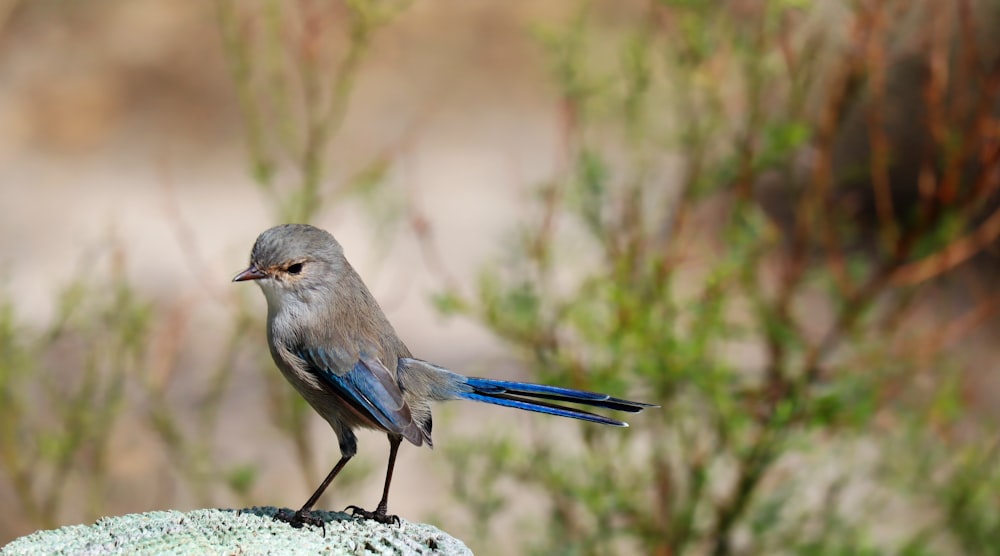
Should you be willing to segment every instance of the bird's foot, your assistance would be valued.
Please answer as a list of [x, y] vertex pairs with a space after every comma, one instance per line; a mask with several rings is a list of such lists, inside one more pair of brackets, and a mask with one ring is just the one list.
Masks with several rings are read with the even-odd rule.
[[400, 525], [400, 518], [395, 515], [390, 515], [386, 513], [386, 509], [381, 507], [374, 511], [368, 511], [356, 506], [352, 505], [345, 508], [345, 511], [350, 510], [353, 516], [368, 520], [372, 520], [384, 524], [391, 524]]
[[324, 536], [325, 536], [325, 521], [312, 515], [311, 512], [300, 510], [293, 512], [287, 509], [281, 509], [274, 515], [273, 519], [279, 521], [285, 522], [295, 528], [300, 528], [307, 524], [315, 526], [322, 527]]

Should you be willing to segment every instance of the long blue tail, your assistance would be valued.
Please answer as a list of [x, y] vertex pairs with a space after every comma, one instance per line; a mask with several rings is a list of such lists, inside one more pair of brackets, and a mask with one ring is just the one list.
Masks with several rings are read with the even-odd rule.
[[463, 377], [471, 390], [458, 393], [460, 398], [514, 408], [620, 427], [628, 427], [627, 423], [578, 409], [558, 405], [544, 400], [574, 403], [589, 406], [635, 413], [647, 408], [659, 406], [617, 398], [604, 394], [538, 384], [504, 381], [471, 377]]

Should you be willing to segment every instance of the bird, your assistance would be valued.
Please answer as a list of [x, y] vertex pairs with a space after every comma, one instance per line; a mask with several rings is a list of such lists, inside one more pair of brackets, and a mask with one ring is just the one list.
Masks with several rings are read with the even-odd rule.
[[283, 224], [261, 232], [250, 253], [249, 266], [234, 277], [233, 282], [255, 281], [264, 293], [267, 307], [267, 341], [274, 362], [286, 380], [334, 430], [342, 456], [299, 511], [281, 510], [274, 517], [297, 528], [324, 523], [311, 512], [326, 489], [357, 451], [356, 429], [372, 429], [387, 434], [390, 447], [382, 496], [373, 512], [353, 505], [344, 509], [357, 518], [399, 524], [399, 517], [388, 513], [388, 497], [398, 450], [404, 439], [415, 446], [432, 446], [431, 401], [469, 400], [618, 427], [628, 427], [625, 422], [563, 404], [567, 403], [633, 413], [658, 406], [565, 387], [464, 376], [435, 364], [413, 357], [360, 277], [345, 257], [342, 247], [331, 233], [307, 224]]

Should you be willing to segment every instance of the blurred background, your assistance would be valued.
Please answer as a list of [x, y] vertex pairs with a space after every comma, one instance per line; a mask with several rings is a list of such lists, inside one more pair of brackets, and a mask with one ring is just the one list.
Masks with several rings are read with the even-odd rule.
[[[1000, 553], [997, 350], [1000, 122], [1000, 5], [991, 0], [475, 1], [0, 0], [0, 544], [37, 529], [91, 522], [103, 515], [199, 507], [300, 506], [340, 455], [333, 432], [285, 385], [266, 352], [264, 297], [252, 286], [232, 284], [259, 232], [281, 222], [309, 222], [333, 232], [415, 355], [469, 374], [543, 381], [661, 404], [619, 431], [458, 403], [437, 408], [435, 450], [402, 449], [389, 509], [410, 521], [432, 521], [482, 554], [991, 554]], [[361, 453], [324, 497], [321, 507], [372, 506], [380, 494], [388, 443], [377, 434], [360, 434]]]

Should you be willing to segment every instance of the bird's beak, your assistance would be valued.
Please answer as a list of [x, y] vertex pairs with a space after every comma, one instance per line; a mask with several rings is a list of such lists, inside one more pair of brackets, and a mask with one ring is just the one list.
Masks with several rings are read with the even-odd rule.
[[258, 269], [253, 265], [250, 265], [247, 269], [239, 273], [233, 278], [233, 282], [256, 280], [266, 277], [266, 274], [262, 271]]

